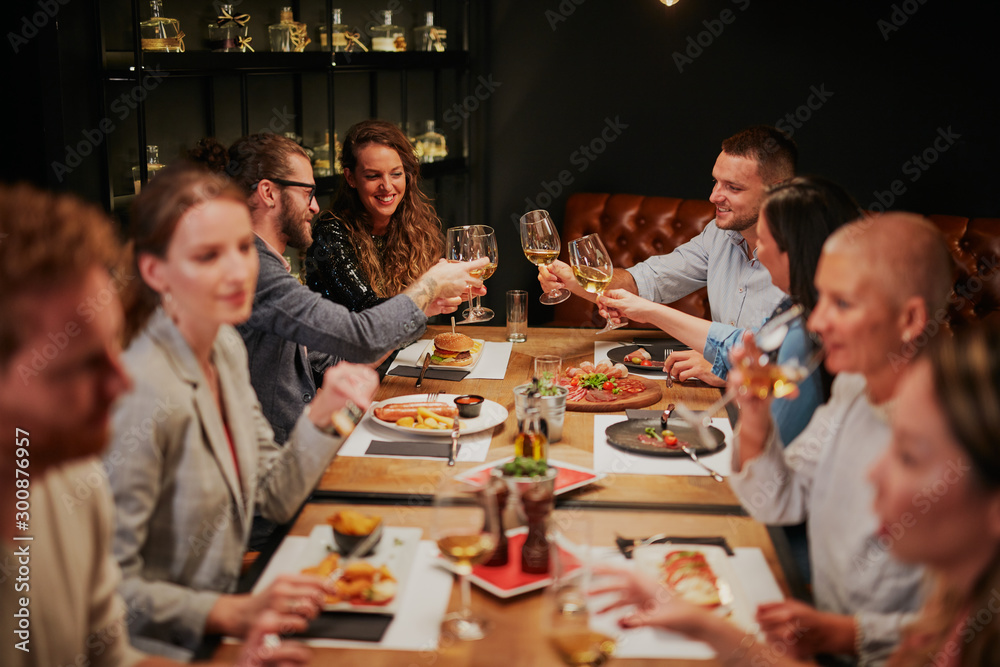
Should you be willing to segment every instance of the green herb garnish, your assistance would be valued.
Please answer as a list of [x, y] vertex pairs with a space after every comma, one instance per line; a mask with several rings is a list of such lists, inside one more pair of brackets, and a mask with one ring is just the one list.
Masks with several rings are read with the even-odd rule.
[[663, 437], [657, 432], [657, 430], [651, 427], [645, 428], [645, 432], [649, 435], [662, 442], [664, 441]]
[[593, 373], [581, 377], [578, 385], [586, 388], [599, 389], [603, 389], [603, 384], [609, 380], [609, 378], [606, 374], [600, 373]]
[[543, 476], [548, 473], [549, 467], [545, 460], [535, 460], [529, 457], [517, 457], [501, 466], [504, 476], [519, 477], [526, 477]]

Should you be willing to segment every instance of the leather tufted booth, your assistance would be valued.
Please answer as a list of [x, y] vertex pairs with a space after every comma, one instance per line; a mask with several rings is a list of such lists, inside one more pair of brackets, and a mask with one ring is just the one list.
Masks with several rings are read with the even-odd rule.
[[[560, 259], [567, 261], [567, 241], [597, 232], [608, 248], [616, 267], [629, 267], [653, 255], [667, 253], [699, 234], [715, 215], [714, 205], [707, 201], [623, 194], [593, 193], [575, 193], [568, 198], [562, 230], [563, 247]], [[930, 219], [942, 230], [957, 264], [957, 278], [954, 292], [949, 303], [949, 315], [953, 325], [990, 318], [1000, 321], [1000, 218], [968, 218], [946, 215], [929, 215]], [[604, 326], [595, 305], [574, 295], [568, 300], [553, 307], [553, 326]], [[705, 318], [711, 318], [706, 290], [702, 289], [671, 305], [683, 311]]]

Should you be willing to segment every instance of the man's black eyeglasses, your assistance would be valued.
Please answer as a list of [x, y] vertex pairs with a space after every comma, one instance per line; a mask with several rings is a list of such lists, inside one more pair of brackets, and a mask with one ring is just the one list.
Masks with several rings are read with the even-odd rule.
[[[293, 181], [277, 178], [267, 178], [265, 179], [284, 186], [296, 186], [308, 188], [308, 195], [307, 202], [311, 203], [312, 200], [315, 195], [316, 185], [302, 182]], [[259, 181], [254, 187], [255, 190], [257, 185], [259, 185]]]

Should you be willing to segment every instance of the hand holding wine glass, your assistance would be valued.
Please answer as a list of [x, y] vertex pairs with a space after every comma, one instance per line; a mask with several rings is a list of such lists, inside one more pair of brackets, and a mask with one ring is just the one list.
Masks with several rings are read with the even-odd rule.
[[452, 562], [458, 575], [461, 589], [462, 609], [446, 616], [442, 629], [459, 640], [475, 640], [484, 637], [489, 629], [489, 622], [474, 616], [471, 609], [471, 593], [467, 576], [472, 572], [472, 567], [489, 559], [499, 542], [499, 527], [495, 493], [491, 486], [476, 487], [448, 478], [436, 490], [434, 499], [431, 534], [443, 555]]
[[[498, 258], [494, 231], [491, 227], [480, 225], [467, 225], [447, 229], [446, 251], [448, 260], [452, 262], [470, 261], [485, 257], [491, 261], [483, 268], [472, 271], [471, 275], [482, 280], [489, 278], [496, 270]], [[473, 306], [473, 293], [470, 285], [469, 294], [470, 309], [465, 312], [465, 318], [456, 324], [463, 324], [488, 321], [495, 315], [491, 309]]]
[[[597, 234], [590, 234], [570, 242], [568, 247], [570, 264], [577, 282], [587, 291], [601, 295], [612, 280], [614, 269], [609, 253], [600, 238]], [[600, 334], [628, 325], [628, 320], [621, 316], [616, 324], [610, 318], [606, 320], [605, 328], [595, 333]]]
[[694, 426], [708, 449], [715, 440], [707, 430], [713, 415], [737, 398], [744, 397], [748, 400], [743, 412], [741, 432], [745, 434], [749, 431], [766, 431], [770, 425], [769, 407], [771, 398], [794, 397], [800, 384], [818, 368], [824, 358], [824, 349], [818, 341], [807, 337], [806, 345], [796, 353], [778, 362], [779, 352], [792, 326], [802, 318], [804, 310], [799, 304], [768, 320], [755, 334], [744, 333], [744, 347], [733, 352], [733, 366], [728, 379], [726, 393], [698, 417], [684, 405], [679, 404], [676, 409], [676, 415]]
[[[495, 233], [491, 227], [484, 225], [473, 225], [472, 233], [474, 237], [474, 242], [484, 257], [488, 258], [489, 262], [481, 271], [472, 273], [484, 281], [493, 275], [498, 265], [498, 252]], [[470, 300], [470, 309], [466, 310], [463, 314], [467, 321], [473, 321], [477, 322], [488, 321], [493, 318], [494, 312], [490, 309], [481, 306], [481, 297], [476, 294], [474, 306]]]
[[[543, 210], [535, 210], [527, 213], [520, 218], [520, 235], [522, 248], [527, 259], [537, 266], [547, 266], [557, 259], [560, 251], [560, 240], [557, 229], [548, 212]], [[568, 299], [571, 294], [568, 289], [553, 289], [540, 297], [539, 301], [546, 305], [552, 305], [560, 303]]]

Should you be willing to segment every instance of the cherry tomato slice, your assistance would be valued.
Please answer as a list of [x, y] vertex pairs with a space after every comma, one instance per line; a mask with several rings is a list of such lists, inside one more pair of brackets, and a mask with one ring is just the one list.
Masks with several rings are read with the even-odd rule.
[[607, 381], [603, 383], [602, 388], [606, 391], [612, 391], [616, 388], [615, 387], [614, 383], [610, 381]]
[[648, 367], [652, 366], [652, 361], [650, 360], [642, 360], [641, 365], [641, 366]]
[[575, 377], [571, 379], [570, 384], [575, 387], [579, 385], [579, 378]]

